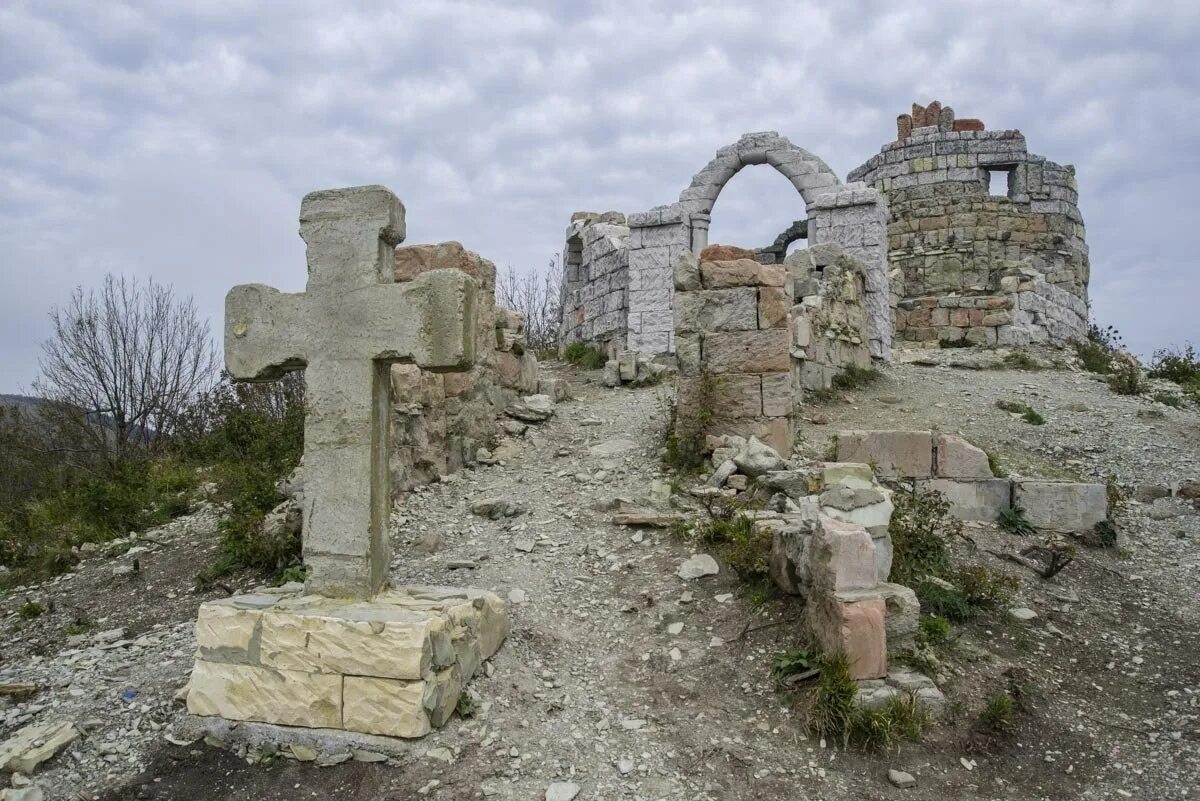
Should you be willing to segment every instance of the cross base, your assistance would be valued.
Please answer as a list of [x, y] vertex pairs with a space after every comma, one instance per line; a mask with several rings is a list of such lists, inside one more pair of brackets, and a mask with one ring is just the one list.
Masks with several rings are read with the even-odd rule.
[[195, 715], [300, 727], [336, 729], [392, 737], [421, 737], [450, 718], [466, 683], [495, 652], [508, 634], [508, 617], [503, 601], [494, 594], [474, 589], [411, 586], [389, 589], [368, 600], [344, 600], [304, 594], [300, 589], [231, 597], [201, 605], [197, 625], [197, 654], [187, 699], [188, 711]]

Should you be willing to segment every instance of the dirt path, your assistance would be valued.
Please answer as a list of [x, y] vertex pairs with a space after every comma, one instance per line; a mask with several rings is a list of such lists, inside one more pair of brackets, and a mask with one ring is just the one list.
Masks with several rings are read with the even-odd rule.
[[[1094, 552], [1052, 586], [1018, 567], [966, 550], [960, 556], [1003, 566], [1021, 577], [1021, 599], [1042, 615], [1032, 628], [1008, 623], [1001, 616], [967, 626], [943, 666], [952, 715], [922, 743], [884, 756], [846, 752], [805, 735], [802, 718], [769, 681], [770, 657], [799, 640], [798, 609], [788, 602], [756, 610], [729, 572], [687, 583], [673, 574], [691, 550], [665, 532], [615, 527], [602, 507], [614, 497], [644, 498], [660, 474], [658, 452], [668, 389], [605, 390], [592, 375], [571, 374], [579, 399], [560, 405], [554, 419], [500, 448], [503, 464], [472, 471], [412, 494], [395, 515], [395, 582], [462, 584], [491, 589], [511, 600], [512, 636], [473, 685], [484, 701], [472, 719], [455, 719], [388, 765], [348, 763], [327, 769], [283, 760], [270, 767], [251, 765], [215, 748], [170, 745], [154, 730], [137, 740], [128, 781], [89, 783], [100, 736], [91, 735], [44, 775], [72, 791], [120, 785], [104, 798], [119, 799], [541, 799], [551, 781], [571, 781], [581, 786], [580, 799], [753, 799], [762, 798], [891, 799], [1178, 798], [1200, 783], [1200, 668], [1196, 662], [1195, 589], [1182, 580], [1196, 571], [1197, 516], [1161, 521], [1130, 513], [1126, 521], [1130, 559]], [[1059, 427], [1056, 404], [1076, 390], [1063, 374], [974, 374], [903, 365], [873, 389], [820, 409], [830, 424], [804, 427], [811, 448], [836, 428], [931, 425], [987, 433], [984, 443], [1024, 459], [1067, 446], [1082, 452], [1082, 470], [1110, 471], [1106, 455], [1145, 473], [1160, 463], [1165, 478], [1169, 453], [1122, 441], [1131, 418], [1113, 412], [1093, 382], [1076, 394], [1094, 410], [1095, 424]], [[968, 754], [962, 738], [987, 694], [1004, 685], [1014, 665], [1027, 675], [1034, 699], [1011, 743], [993, 755]], [[1022, 383], [1044, 404], [1050, 424], [1034, 436], [989, 404], [990, 396]], [[181, 636], [119, 658], [135, 665], [182, 656], [167, 673], [177, 680], [190, 652], [186, 617], [179, 616]], [[527, 506], [526, 514], [497, 522], [470, 515], [469, 504], [495, 495]], [[170, 702], [171, 683], [164, 680], [146, 699], [166, 732], [182, 712]], [[919, 787], [902, 791], [886, 782], [890, 766], [917, 774]], [[1011, 546], [1003, 533], [980, 527], [970, 531], [980, 545]], [[1184, 449], [1195, 414], [1161, 437]], [[630, 440], [630, 451], [593, 457], [589, 446]], [[1109, 428], [1105, 453], [1086, 450], [1101, 423]], [[71, 678], [53, 696], [67, 698]]]

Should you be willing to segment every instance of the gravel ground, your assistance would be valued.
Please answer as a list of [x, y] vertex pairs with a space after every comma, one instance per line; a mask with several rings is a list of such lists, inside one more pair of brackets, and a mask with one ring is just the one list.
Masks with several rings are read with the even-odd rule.
[[[1050, 582], [986, 552], [1018, 548], [1021, 541], [986, 525], [967, 529], [977, 547], [956, 543], [956, 557], [1009, 571], [1021, 582], [1017, 601], [1038, 611], [1038, 619], [1021, 625], [1001, 613], [962, 627], [957, 643], [938, 656], [951, 713], [922, 743], [881, 755], [848, 752], [808, 736], [794, 701], [776, 692], [769, 675], [771, 656], [800, 639], [799, 609], [786, 600], [756, 610], [729, 571], [688, 583], [673, 573], [692, 551], [663, 531], [614, 527], [605, 508], [615, 497], [645, 498], [660, 474], [658, 449], [670, 387], [605, 390], [595, 374], [568, 373], [579, 399], [560, 405], [555, 418], [496, 449], [503, 463], [470, 471], [407, 496], [394, 513], [395, 581], [471, 585], [509, 597], [513, 634], [473, 686], [483, 700], [475, 714], [411, 744], [387, 763], [322, 766], [281, 759], [266, 767], [198, 742], [178, 746], [167, 739], [185, 730], [175, 693], [185, 680], [194, 646], [190, 624], [201, 597], [191, 593], [191, 578], [214, 546], [211, 510], [181, 521], [141, 558], [141, 584], [113, 581], [111, 559], [90, 559], [73, 578], [0, 596], [0, 679], [33, 680], [45, 688], [28, 701], [0, 706], [0, 737], [29, 720], [72, 719], [87, 732], [35, 776], [49, 798], [362, 799], [541, 799], [552, 781], [578, 784], [580, 799], [743, 799], [801, 797], [836, 799], [1169, 799], [1194, 797], [1200, 784], [1200, 668], [1196, 610], [1200, 516], [1185, 503], [1126, 504], [1120, 514], [1121, 544], [1117, 551], [1081, 549], [1078, 561]], [[845, 428], [927, 427], [960, 432], [998, 456], [1015, 474], [1115, 476], [1131, 488], [1200, 478], [1200, 416], [1113, 394], [1086, 374], [1060, 370], [1024, 372], [897, 364], [876, 385], [807, 411], [803, 448], [822, 454], [832, 433]], [[985, 698], [1018, 675], [1030, 699], [1012, 737], [987, 754], [971, 749], [966, 736]], [[110, 607], [84, 642], [66, 642], [71, 610], [99, 597]], [[523, 504], [527, 513], [497, 522], [470, 515], [469, 504], [494, 495]], [[1035, 428], [994, 407], [999, 398], [1021, 400], [1043, 412], [1048, 423]], [[19, 621], [14, 611], [28, 595], [54, 604], [54, 611], [32, 623]], [[888, 768], [904, 769], [918, 778], [917, 788], [901, 790], [887, 783]], [[628, 439], [629, 451], [591, 456], [590, 446]], [[104, 642], [95, 635], [123, 627], [125, 634]]]

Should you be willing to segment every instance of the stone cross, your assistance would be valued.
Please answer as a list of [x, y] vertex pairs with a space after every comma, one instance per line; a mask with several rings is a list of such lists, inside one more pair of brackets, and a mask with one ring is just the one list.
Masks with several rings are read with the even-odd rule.
[[404, 208], [396, 196], [380, 185], [311, 192], [301, 203], [300, 234], [307, 246], [308, 281], [305, 293], [287, 294], [260, 284], [235, 286], [226, 297], [225, 356], [232, 378], [265, 382], [297, 368], [305, 370], [304, 480], [303, 549], [308, 591], [335, 597], [367, 598], [379, 591], [386, 581], [390, 558], [388, 530], [391, 490], [388, 466], [389, 364], [405, 361], [433, 371], [463, 370], [474, 362], [476, 284], [459, 270], [432, 270], [407, 283], [394, 283], [394, 247], [405, 238]]

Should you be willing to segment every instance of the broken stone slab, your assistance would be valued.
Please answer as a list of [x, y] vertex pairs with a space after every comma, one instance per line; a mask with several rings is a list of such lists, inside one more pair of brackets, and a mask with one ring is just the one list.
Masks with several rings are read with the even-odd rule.
[[1106, 488], [1103, 484], [1023, 480], [1013, 482], [1013, 506], [1023, 508], [1026, 519], [1036, 528], [1053, 531], [1074, 532], [1091, 531], [1097, 524], [1108, 519], [1108, 504]]
[[685, 292], [699, 290], [701, 286], [699, 267], [699, 260], [691, 250], [685, 249], [679, 255], [673, 265], [673, 282], [675, 290]]
[[880, 476], [892, 478], [931, 478], [933, 466], [933, 434], [929, 431], [877, 431], [858, 430], [839, 432], [837, 440], [837, 461], [871, 464]]
[[737, 471], [737, 464], [731, 459], [726, 459], [716, 469], [706, 482], [708, 486], [718, 488], [722, 487]]
[[894, 769], [889, 769], [888, 774], [888, 779], [891, 784], [899, 788], [904, 789], [915, 787], [917, 783], [916, 778], [911, 774], [907, 772]]
[[555, 413], [554, 402], [552, 398], [547, 395], [536, 394], [524, 397], [510, 404], [504, 411], [507, 415], [523, 422], [532, 423], [540, 423], [550, 419]]
[[800, 499], [808, 496], [818, 489], [819, 480], [818, 475], [811, 469], [800, 468], [790, 470], [770, 471], [762, 474], [756, 478], [756, 484], [772, 494], [780, 492], [793, 499]]
[[650, 509], [641, 509], [622, 512], [613, 516], [613, 523], [617, 525], [635, 527], [669, 528], [684, 518], [680, 514], [666, 513]]
[[1012, 481], [1004, 478], [993, 478], [973, 480], [963, 480], [936, 478], [917, 481], [916, 485], [919, 491], [937, 491], [949, 504], [950, 513], [961, 520], [968, 521], [993, 522], [999, 518], [1001, 512], [1012, 506]]
[[547, 396], [553, 399], [556, 403], [565, 401], [572, 397], [571, 387], [565, 379], [559, 378], [540, 378], [538, 382], [538, 386], [537, 390], [538, 394]]
[[681, 564], [675, 574], [683, 580], [693, 580], [712, 575], [717, 575], [721, 569], [715, 559], [709, 554], [696, 554], [691, 557]]
[[774, 448], [754, 436], [750, 436], [746, 443], [733, 457], [733, 461], [740, 471], [750, 477], [755, 477], [766, 473], [783, 470], [787, 467], [787, 463]]
[[842, 462], [831, 462], [822, 464], [821, 473], [821, 478], [825, 487], [846, 487], [852, 489], [870, 489], [877, 486], [874, 475], [870, 465], [862, 463]]
[[881, 582], [875, 589], [882, 598], [885, 605], [885, 629], [887, 637], [887, 648], [890, 654], [913, 647], [919, 627], [920, 605], [915, 593], [911, 588], [893, 583]]
[[73, 722], [61, 720], [27, 724], [0, 745], [0, 771], [32, 775], [39, 765], [53, 757], [67, 745], [80, 736], [80, 732]]
[[614, 388], [620, 385], [620, 380], [619, 363], [615, 360], [608, 360], [603, 367], [602, 380], [603, 385], [610, 388]]
[[527, 512], [525, 505], [503, 498], [486, 498], [472, 503], [469, 510], [475, 515], [495, 520], [505, 517], [515, 517]]
[[959, 436], [944, 434], [935, 434], [933, 444], [936, 452], [934, 475], [939, 478], [984, 479], [993, 477], [986, 452]]

